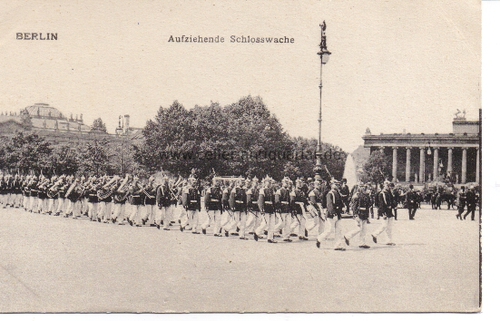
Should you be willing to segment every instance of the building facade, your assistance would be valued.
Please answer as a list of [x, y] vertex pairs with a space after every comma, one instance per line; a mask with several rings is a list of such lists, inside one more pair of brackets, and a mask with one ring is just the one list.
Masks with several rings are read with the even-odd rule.
[[463, 184], [472, 182], [479, 183], [481, 175], [481, 113], [478, 121], [468, 121], [464, 115], [457, 114], [453, 121], [453, 132], [448, 134], [437, 133], [433, 134], [414, 134], [408, 133], [372, 135], [368, 128], [363, 138], [365, 148], [369, 148], [370, 154], [376, 150], [380, 150], [392, 160], [392, 180], [397, 182], [418, 183], [437, 181], [447, 181], [458, 184]]
[[122, 143], [123, 139], [142, 140], [142, 129], [129, 127], [130, 118], [128, 115], [120, 116], [119, 122], [119, 126], [114, 133], [110, 134], [98, 130], [94, 130], [83, 122], [83, 114], [72, 114], [68, 118], [56, 108], [44, 103], [36, 103], [23, 109], [18, 113], [4, 113], [0, 114], [0, 136], [7, 137], [12, 137], [18, 132], [23, 132], [29, 134], [35, 134], [53, 143], [66, 142], [82, 142], [105, 138], [112, 143]]

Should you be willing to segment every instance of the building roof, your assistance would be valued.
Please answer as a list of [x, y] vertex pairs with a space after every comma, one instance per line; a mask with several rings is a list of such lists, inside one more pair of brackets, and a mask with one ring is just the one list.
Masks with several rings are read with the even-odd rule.
[[31, 118], [43, 117], [60, 118], [66, 118], [59, 110], [44, 103], [35, 103], [34, 105], [26, 107], [25, 110], [27, 111]]

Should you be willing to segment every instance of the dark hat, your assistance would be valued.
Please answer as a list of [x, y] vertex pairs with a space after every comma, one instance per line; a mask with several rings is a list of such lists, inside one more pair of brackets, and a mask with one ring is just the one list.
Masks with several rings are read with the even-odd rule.
[[414, 187], [411, 183], [409, 186], [410, 189], [413, 189]]

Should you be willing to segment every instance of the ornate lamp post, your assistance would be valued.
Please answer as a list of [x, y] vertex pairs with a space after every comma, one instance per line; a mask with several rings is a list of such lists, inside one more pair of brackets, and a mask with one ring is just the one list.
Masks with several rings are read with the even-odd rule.
[[328, 51], [327, 47], [325, 29], [326, 31], [326, 24], [324, 20], [323, 23], [319, 25], [321, 29], [321, 41], [319, 45], [320, 51], [317, 53], [320, 57], [320, 81], [319, 88], [320, 92], [319, 101], [319, 119], [318, 117], [319, 130], [317, 150], [315, 156], [316, 160], [316, 164], [314, 168], [315, 178], [318, 179], [322, 177], [323, 169], [322, 158], [323, 156], [321, 140], [322, 110], [322, 69], [323, 65], [327, 63], [329, 59], [331, 52]]

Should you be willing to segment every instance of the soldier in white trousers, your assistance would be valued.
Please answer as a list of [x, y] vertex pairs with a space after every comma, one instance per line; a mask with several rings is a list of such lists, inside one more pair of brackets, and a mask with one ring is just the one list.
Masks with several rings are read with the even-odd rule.
[[367, 223], [369, 216], [369, 210], [372, 205], [371, 199], [368, 193], [364, 184], [360, 184], [358, 190], [352, 197], [351, 203], [352, 202], [351, 207], [353, 211], [353, 215], [357, 223], [358, 228], [352, 230], [348, 232], [344, 235], [345, 241], [347, 245], [350, 245], [350, 240], [359, 233], [360, 244], [359, 247], [369, 249], [371, 247], [366, 244], [366, 229]]
[[379, 235], [385, 231], [386, 232], [388, 241], [387, 241], [386, 245], [394, 246], [395, 244], [392, 240], [392, 230], [394, 222], [394, 211], [392, 210], [393, 202], [392, 194], [390, 190], [390, 184], [387, 180], [384, 184], [383, 190], [379, 193], [378, 198], [379, 211], [384, 219], [380, 228], [372, 234], [373, 243], [377, 243]]
[[339, 191], [340, 181], [333, 178], [331, 179], [332, 186], [331, 190], [327, 193], [326, 197], [327, 213], [327, 224], [325, 224], [325, 230], [318, 237], [316, 244], [317, 247], [320, 248], [322, 242], [324, 242], [331, 234], [335, 234], [334, 250], [345, 251], [345, 247], [342, 246], [343, 241], [340, 236], [341, 232], [341, 228], [340, 224], [342, 208], [343, 204]]

